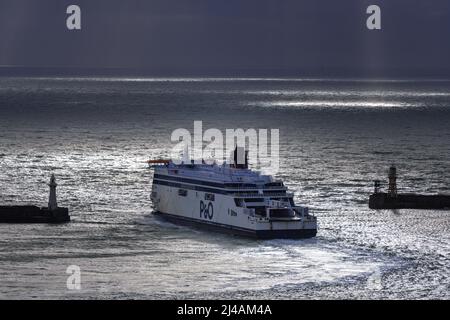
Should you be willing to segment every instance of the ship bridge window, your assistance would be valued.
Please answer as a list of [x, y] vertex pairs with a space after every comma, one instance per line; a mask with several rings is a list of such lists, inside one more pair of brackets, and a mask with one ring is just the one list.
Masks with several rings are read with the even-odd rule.
[[274, 182], [270, 183], [266, 183], [265, 186], [268, 187], [282, 187], [284, 186], [283, 183], [279, 182]]
[[215, 195], [210, 193], [205, 193], [205, 200], [211, 201], [215, 201]]
[[255, 209], [255, 214], [261, 216], [266, 216], [266, 207], [264, 206], [253, 206], [255, 207], [250, 207]]
[[244, 206], [243, 201], [243, 199], [239, 198], [234, 198], [235, 205], [238, 207], [242, 207]]
[[246, 203], [253, 202], [264, 202], [264, 199], [262, 198], [246, 198], [245, 201]]
[[183, 189], [179, 189], [178, 191], [178, 195], [181, 196], [186, 197], [187, 195], [187, 190]]
[[256, 191], [243, 191], [239, 192], [236, 192], [235, 194], [244, 196], [249, 195], [256, 195], [260, 194]]
[[286, 193], [286, 191], [284, 190], [282, 191], [264, 191], [264, 194], [269, 196], [272, 195], [280, 195], [278, 194], [285, 195]]
[[225, 183], [225, 187], [228, 188], [236, 188], [240, 187], [241, 184], [239, 183]]
[[290, 209], [280, 208], [272, 209], [270, 209], [270, 216], [273, 217], [280, 217], [278, 218], [287, 217], [294, 217], [295, 215], [295, 211]]

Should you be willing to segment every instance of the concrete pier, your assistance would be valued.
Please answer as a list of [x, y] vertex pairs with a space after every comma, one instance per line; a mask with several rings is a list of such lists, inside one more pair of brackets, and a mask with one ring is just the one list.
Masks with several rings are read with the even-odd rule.
[[438, 194], [434, 195], [427, 195], [410, 193], [406, 194], [397, 193], [397, 173], [395, 166], [390, 166], [388, 175], [389, 183], [388, 192], [381, 192], [381, 180], [374, 180], [374, 193], [369, 198], [369, 208], [374, 209], [446, 209], [450, 210], [450, 195], [442, 195]]
[[394, 198], [387, 193], [378, 193], [372, 194], [369, 198], [369, 208], [374, 209], [445, 209], [450, 210], [450, 195], [432, 195], [410, 194], [398, 194]]
[[44, 207], [42, 208], [35, 206], [0, 206], [0, 223], [56, 223], [69, 222], [70, 218], [68, 208], [57, 208], [53, 210], [48, 210], [50, 209]]
[[48, 207], [41, 207], [26, 205], [0, 206], [0, 223], [61, 223], [70, 221], [70, 217], [68, 208], [58, 207], [56, 197], [56, 186], [57, 188], [56, 180], [53, 174], [52, 174], [49, 185], [50, 189]]

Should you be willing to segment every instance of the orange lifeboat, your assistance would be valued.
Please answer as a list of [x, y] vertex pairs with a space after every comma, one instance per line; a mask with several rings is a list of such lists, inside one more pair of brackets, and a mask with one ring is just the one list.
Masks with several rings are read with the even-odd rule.
[[150, 165], [161, 164], [165, 164], [165, 165], [169, 164], [171, 160], [167, 159], [151, 159], [146, 162]]

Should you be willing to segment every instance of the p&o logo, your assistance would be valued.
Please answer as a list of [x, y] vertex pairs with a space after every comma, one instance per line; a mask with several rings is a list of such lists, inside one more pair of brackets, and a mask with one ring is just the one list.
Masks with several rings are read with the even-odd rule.
[[206, 204], [201, 200], [200, 203], [200, 217], [204, 217], [202, 218], [211, 220], [213, 217], [214, 210], [213, 209], [213, 204], [210, 202]]

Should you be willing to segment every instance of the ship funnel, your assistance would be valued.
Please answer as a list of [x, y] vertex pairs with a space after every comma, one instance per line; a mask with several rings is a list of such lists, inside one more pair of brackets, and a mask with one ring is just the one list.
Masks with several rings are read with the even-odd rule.
[[240, 147], [236, 146], [231, 156], [231, 160], [230, 162], [232, 167], [240, 169], [248, 169], [248, 151], [246, 151], [244, 147]]

